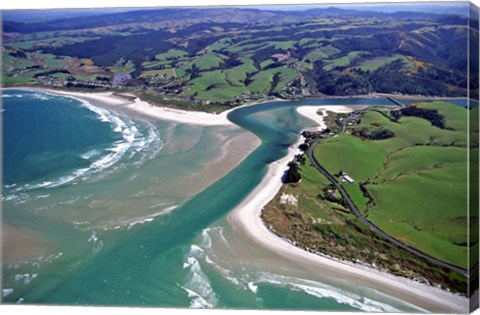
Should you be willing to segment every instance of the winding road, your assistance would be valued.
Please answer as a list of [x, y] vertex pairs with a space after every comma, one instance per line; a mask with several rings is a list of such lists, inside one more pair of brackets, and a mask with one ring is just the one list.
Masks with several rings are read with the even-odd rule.
[[[407, 251], [418, 257], [422, 258], [432, 263], [450, 270], [458, 272], [466, 276], [470, 276], [468, 270], [437, 259], [429, 255], [415, 249], [401, 242], [395, 238], [389, 235], [382, 230], [363, 216], [355, 205], [346, 191], [340, 183], [324, 168], [320, 164], [316, 159], [313, 153], [315, 146], [322, 140], [317, 140], [310, 145], [307, 151], [308, 156], [311, 161], [313, 166], [325, 176], [340, 192], [346, 203], [352, 212], [357, 216], [359, 220], [366, 224], [369, 228], [398, 247]], [[479, 267], [477, 263], [475, 267]]]

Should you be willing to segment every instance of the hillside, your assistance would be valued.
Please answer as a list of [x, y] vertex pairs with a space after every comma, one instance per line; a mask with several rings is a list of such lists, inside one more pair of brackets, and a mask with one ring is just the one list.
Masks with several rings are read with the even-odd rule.
[[[415, 12], [382, 13], [331, 8], [302, 11], [272, 11], [230, 7], [218, 8], [152, 9], [100, 14], [92, 18], [76, 17], [48, 20], [5, 21], [2, 46], [3, 60], [3, 81], [6, 86], [26, 85], [99, 90], [127, 90], [140, 93], [154, 102], [207, 110], [221, 110], [247, 102], [275, 97], [294, 98], [316, 95], [350, 95], [376, 92], [442, 96], [467, 96], [467, 57], [468, 19], [460, 16]], [[473, 80], [472, 90], [478, 91], [478, 80]], [[478, 37], [473, 37], [472, 43], [478, 43]]]

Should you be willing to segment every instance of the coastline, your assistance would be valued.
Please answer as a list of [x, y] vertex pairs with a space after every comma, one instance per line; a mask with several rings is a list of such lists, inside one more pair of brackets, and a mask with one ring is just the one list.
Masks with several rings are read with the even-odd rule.
[[[311, 253], [293, 245], [267, 229], [260, 217], [262, 209], [278, 192], [282, 185], [281, 178], [289, 163], [298, 152], [298, 145], [302, 143], [301, 137], [295, 144], [291, 145], [285, 157], [270, 164], [267, 173], [261, 182], [233, 211], [228, 214], [228, 222], [258, 244], [306, 268], [317, 271], [324, 271], [330, 275], [367, 286], [389, 294], [426, 309], [437, 312], [467, 312], [467, 299], [440, 289], [426, 285], [407, 279], [398, 277], [361, 265], [341, 261]], [[109, 92], [103, 93], [91, 93], [69, 92], [38, 88], [13, 88], [18, 89], [43, 91], [54, 94], [67, 96], [87, 101], [94, 100], [112, 107], [122, 107], [153, 118], [206, 126], [236, 126], [227, 119], [228, 113], [240, 107], [229, 110], [217, 115], [200, 112], [192, 112], [154, 106], [136, 98], [133, 102]], [[323, 106], [302, 106], [297, 109], [299, 113], [311, 119], [318, 116], [314, 121], [322, 128], [324, 124], [322, 115], [313, 116], [322, 108], [325, 116], [327, 110], [345, 112], [353, 111], [349, 106]], [[247, 104], [242, 106], [251, 106], [254, 104]]]
[[[468, 311], [468, 300], [464, 297], [412, 280], [395, 276], [363, 265], [342, 261], [308, 252], [294, 245], [270, 231], [263, 222], [261, 216], [262, 208], [273, 199], [283, 185], [281, 178], [289, 163], [298, 152], [298, 145], [302, 143], [301, 139], [289, 148], [287, 156], [270, 164], [267, 173], [260, 184], [249, 194], [245, 200], [229, 213], [227, 219], [234, 229], [242, 233], [259, 245], [306, 268], [318, 272], [323, 271], [333, 277], [355, 282], [386, 293], [417, 306], [433, 312], [457, 312], [464, 313]], [[337, 109], [341, 112], [352, 111], [349, 107], [343, 106], [330, 107], [326, 106], [309, 106], [299, 108], [298, 112], [303, 115], [310, 115], [322, 109], [333, 111]], [[324, 127], [323, 116], [317, 115], [317, 119], [312, 119], [312, 116], [305, 116], [315, 121], [320, 125], [317, 129]]]
[[[149, 103], [132, 94], [124, 93], [120, 95], [113, 92], [80, 92], [38, 87], [19, 86], [21, 87], [3, 87], [2, 90], [10, 90], [15, 89], [20, 90], [41, 91], [57, 95], [66, 96], [78, 99], [82, 101], [96, 101], [108, 106], [124, 108], [145, 116], [155, 119], [159, 119], [181, 123], [205, 126], [218, 126], [235, 125], [227, 119], [229, 113], [239, 108], [253, 106], [257, 104], [274, 101], [288, 101], [288, 100], [277, 98], [270, 100], [262, 100], [244, 104], [224, 111], [218, 114], [196, 111], [190, 111], [166, 107], [157, 106]], [[464, 99], [464, 97], [430, 97], [414, 95], [401, 95], [385, 93], [374, 93], [376, 94], [345, 96], [322, 96], [322, 98], [329, 99], [358, 98], [369, 98], [373, 99], [390, 97], [400, 99], [408, 99], [422, 101], [445, 99]], [[302, 106], [297, 108], [298, 112], [304, 116], [311, 118], [316, 112], [316, 106]], [[327, 105], [322, 105], [318, 109], [322, 108], [327, 110], [339, 112], [341, 106], [337, 105], [331, 105], [335, 107]], [[351, 109], [349, 110], [342, 109], [343, 113], [350, 112], [353, 108], [364, 105], [353, 105], [349, 106], [342, 106]], [[323, 117], [320, 117], [314, 121], [323, 129]], [[305, 98], [315, 98], [315, 96]]]
[[[297, 112], [303, 116], [311, 120], [315, 121], [318, 125], [315, 129], [319, 131], [324, 129], [327, 127], [323, 119], [327, 116], [327, 111], [338, 113], [347, 113], [352, 112], [354, 107], [358, 107], [359, 106], [363, 107], [363, 105], [344, 106], [334, 105], [323, 105], [319, 106], [303, 106], [297, 107]], [[317, 111], [322, 110], [322, 115], [319, 115]]]
[[231, 112], [240, 108], [247, 107], [266, 102], [277, 101], [289, 101], [283, 99], [277, 98], [266, 101], [252, 102], [241, 105], [224, 111], [218, 114], [196, 111], [191, 111], [166, 107], [157, 106], [142, 100], [135, 95], [124, 93], [120, 95], [113, 92], [84, 92], [60, 90], [48, 88], [22, 86], [24, 87], [1, 87], [0, 90], [15, 90], [38, 91], [49, 93], [55, 95], [71, 97], [80, 101], [95, 101], [109, 107], [118, 107], [155, 119], [170, 121], [177, 123], [189, 124], [201, 126], [238, 126], [228, 120], [227, 116]]
[[[247, 103], [241, 105], [224, 111], [218, 114], [199, 111], [194, 111], [154, 105], [142, 100], [135, 95], [127, 93], [120, 93], [104, 91], [100, 92], [89, 92], [69, 91], [62, 89], [54, 89], [46, 87], [32, 86], [19, 86], [17, 87], [1, 87], [0, 90], [19, 90], [42, 91], [58, 95], [67, 96], [83, 100], [94, 100], [110, 106], [121, 106], [133, 111], [146, 115], [153, 118], [166, 120], [189, 124], [202, 125], [206, 126], [213, 125], [230, 125], [234, 124], [227, 119], [227, 115], [234, 110], [244, 107], [254, 106], [254, 105], [273, 101], [280, 102], [291, 101], [280, 98], [275, 98], [267, 100], [260, 100]], [[316, 96], [314, 95], [303, 98], [308, 99], [322, 98], [335, 100], [349, 98], [362, 98], [375, 99], [392, 97], [400, 100], [405, 99], [423, 101], [432, 101], [440, 99], [464, 99], [467, 97], [446, 97], [432, 96], [410, 95], [386, 93], [376, 93], [372, 94], [343, 96]], [[313, 106], [300, 106], [298, 110], [305, 110], [311, 114], [313, 109]], [[349, 105], [348, 108], [354, 108], [361, 105]], [[333, 105], [337, 110], [339, 105]], [[327, 107], [330, 105], [322, 105], [321, 107]]]
[[[218, 127], [243, 130], [243, 129], [227, 119], [228, 113], [234, 109], [222, 112], [221, 114], [216, 114], [204, 112], [189, 111], [157, 106], [141, 100], [136, 95], [126, 94], [119, 95], [112, 92], [94, 92], [90, 93], [86, 92], [74, 92], [50, 89], [22, 87], [23, 88], [10, 88], [24, 90], [44, 92], [59, 96], [64, 96], [72, 98], [82, 102], [93, 102], [105, 107], [125, 112], [127, 115], [132, 114], [156, 120], [161, 120], [181, 124], [187, 124], [202, 127]], [[210, 163], [206, 164], [204, 173], [212, 176], [202, 177], [204, 182], [199, 187], [198, 192], [212, 184], [234, 168], [261, 144], [260, 139], [254, 134], [244, 129], [244, 135], [229, 139], [223, 138], [223, 135], [219, 135], [218, 142], [221, 146], [218, 157]], [[192, 179], [195, 183], [202, 183], [200, 179], [196, 180]], [[255, 104], [246, 104], [242, 106], [251, 106]]]
[[[111, 92], [91, 92], [93, 93], [57, 90], [45, 88], [27, 87], [19, 87], [17, 88], [3, 88], [3, 90], [15, 89], [19, 90], [36, 91], [40, 91], [50, 93], [55, 95], [71, 97], [83, 101], [95, 101], [110, 107], [119, 107], [153, 118], [181, 123], [205, 126], [233, 126], [234, 124], [227, 119], [227, 115], [231, 110], [225, 111], [220, 114], [214, 114], [203, 112], [188, 111], [156, 106], [141, 100], [137, 97], [126, 93], [124, 98]], [[134, 100], [126, 99], [131, 96]]]

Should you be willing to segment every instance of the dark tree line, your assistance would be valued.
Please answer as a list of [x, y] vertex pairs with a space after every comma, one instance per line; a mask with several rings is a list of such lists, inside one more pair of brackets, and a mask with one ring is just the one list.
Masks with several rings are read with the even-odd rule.
[[298, 183], [301, 179], [301, 175], [298, 162], [293, 161], [288, 164], [289, 168], [286, 174], [284, 182], [287, 183]]
[[364, 128], [356, 129], [353, 133], [365, 138], [372, 140], [381, 140], [391, 138], [395, 136], [394, 132], [388, 129], [379, 127], [381, 128]]
[[38, 73], [34, 75], [34, 78], [37, 78], [43, 76], [47, 76], [51, 74], [62, 73], [66, 74], [70, 74], [71, 73], [67, 70], [61, 69], [55, 69], [53, 70], [47, 71]]
[[409, 106], [396, 111], [392, 111], [392, 117], [398, 120], [402, 116], [412, 116], [422, 118], [430, 121], [432, 125], [442, 129], [446, 128], [444, 117], [443, 115], [439, 114], [437, 110], [433, 109], [428, 109], [420, 108], [416, 106]]

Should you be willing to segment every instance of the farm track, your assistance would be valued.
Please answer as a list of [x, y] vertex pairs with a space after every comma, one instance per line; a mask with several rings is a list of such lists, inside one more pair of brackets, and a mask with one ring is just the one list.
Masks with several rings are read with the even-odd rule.
[[[321, 140], [317, 140], [307, 149], [307, 154], [312, 163], [313, 166], [321, 173], [338, 189], [345, 201], [348, 207], [357, 218], [365, 224], [372, 230], [385, 239], [389, 241], [398, 247], [407, 251], [416, 256], [436, 265], [462, 274], [468, 277], [470, 273], [467, 269], [442, 261], [422, 252], [403, 243], [402, 242], [386, 233], [362, 215], [346, 191], [340, 183], [324, 168], [320, 164], [316, 159], [313, 153], [314, 149]], [[476, 265], [472, 266], [471, 271], [478, 267], [478, 262]]]

